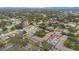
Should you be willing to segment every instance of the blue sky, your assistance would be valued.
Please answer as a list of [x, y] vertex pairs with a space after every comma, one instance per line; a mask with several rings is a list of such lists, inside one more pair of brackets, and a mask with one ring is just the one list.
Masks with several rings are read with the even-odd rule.
[[0, 7], [79, 7], [79, 0], [0, 0]]

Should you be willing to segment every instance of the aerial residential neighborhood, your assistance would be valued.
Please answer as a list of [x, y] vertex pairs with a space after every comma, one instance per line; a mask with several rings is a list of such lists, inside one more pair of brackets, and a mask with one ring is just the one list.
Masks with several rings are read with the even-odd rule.
[[11, 8], [5, 7], [7, 8], [0, 8], [0, 51], [79, 51], [79, 8], [66, 8], [66, 6], [64, 10], [64, 7], [63, 7], [59, 9], [55, 9], [54, 7], [48, 8], [23, 8], [25, 7], [21, 8], [13, 8], [9, 7]]

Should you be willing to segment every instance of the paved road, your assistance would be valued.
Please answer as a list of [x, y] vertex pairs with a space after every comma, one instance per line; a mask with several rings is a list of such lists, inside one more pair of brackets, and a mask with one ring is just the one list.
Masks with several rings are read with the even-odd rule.
[[8, 49], [13, 47], [13, 43], [12, 45], [9, 45], [2, 49], [0, 50], [3, 51], [4, 51]]
[[62, 47], [57, 50], [66, 51], [75, 51], [71, 49], [66, 47]]

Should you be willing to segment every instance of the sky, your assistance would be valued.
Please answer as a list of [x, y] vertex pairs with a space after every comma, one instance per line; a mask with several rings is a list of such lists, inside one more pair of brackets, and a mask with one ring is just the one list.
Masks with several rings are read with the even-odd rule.
[[79, 7], [79, 0], [0, 0], [0, 7]]

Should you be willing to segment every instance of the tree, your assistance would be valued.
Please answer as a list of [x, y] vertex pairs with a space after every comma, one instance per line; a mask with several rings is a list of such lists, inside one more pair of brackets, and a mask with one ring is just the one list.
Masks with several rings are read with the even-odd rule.
[[10, 42], [16, 46], [21, 47], [25, 46], [26, 44], [27, 46], [28, 41], [29, 43], [28, 39], [24, 39], [21, 37], [17, 35], [16, 36], [10, 39]]
[[46, 51], [50, 50], [49, 49], [49, 45], [47, 41], [43, 41], [42, 44], [42, 48]]
[[59, 27], [63, 29], [65, 28], [65, 25], [63, 24], [59, 24]]
[[45, 29], [46, 29], [46, 25], [43, 23], [39, 25], [40, 28]]
[[0, 48], [1, 48], [5, 47], [5, 43], [1, 43], [0, 41]]
[[22, 29], [23, 27], [22, 23], [21, 23], [17, 25], [15, 25], [16, 30], [17, 29]]
[[0, 28], [2, 28], [5, 32], [6, 28], [5, 26], [7, 25], [7, 22], [6, 21], [1, 21], [0, 24]]

